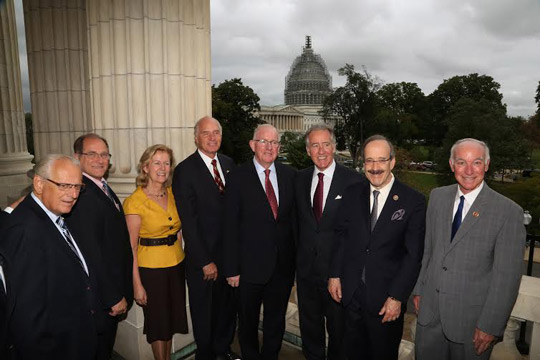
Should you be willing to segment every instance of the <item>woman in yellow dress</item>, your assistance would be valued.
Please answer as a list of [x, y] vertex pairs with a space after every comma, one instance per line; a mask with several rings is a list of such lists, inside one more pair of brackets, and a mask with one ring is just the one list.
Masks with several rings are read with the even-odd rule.
[[144, 331], [152, 348], [156, 360], [170, 360], [172, 337], [175, 333], [188, 333], [185, 298], [185, 270], [183, 260], [185, 256], [182, 247], [181, 225], [171, 187], [171, 169], [174, 165], [174, 157], [171, 149], [164, 145], [158, 144], [147, 148], [140, 159], [138, 166], [137, 189], [123, 202], [133, 253], [133, 275], [134, 297], [137, 304], [142, 306], [145, 318]]

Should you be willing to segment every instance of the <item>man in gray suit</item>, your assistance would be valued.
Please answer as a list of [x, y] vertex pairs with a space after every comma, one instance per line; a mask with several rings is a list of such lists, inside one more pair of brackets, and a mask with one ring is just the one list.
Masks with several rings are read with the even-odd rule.
[[456, 141], [451, 150], [450, 165], [458, 184], [434, 189], [431, 193], [427, 214], [425, 248], [420, 276], [413, 292], [413, 298], [418, 317], [416, 336], [416, 354], [418, 360], [447, 359], [489, 359], [496, 338], [502, 335], [517, 296], [521, 275], [521, 270], [526, 233], [523, 224], [523, 211], [517, 204], [489, 188], [483, 179], [490, 162], [489, 149], [485, 143], [471, 138]]

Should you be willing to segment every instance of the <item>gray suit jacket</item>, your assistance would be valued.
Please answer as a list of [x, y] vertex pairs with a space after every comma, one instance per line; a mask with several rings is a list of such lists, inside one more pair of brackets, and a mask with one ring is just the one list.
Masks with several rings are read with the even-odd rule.
[[427, 214], [425, 246], [421, 272], [413, 293], [421, 296], [418, 324], [427, 326], [439, 314], [443, 331], [448, 339], [455, 342], [463, 342], [472, 339], [475, 327], [487, 333], [497, 336], [502, 335], [517, 296], [520, 281], [526, 232], [523, 223], [523, 211], [516, 203], [494, 191], [484, 183], [483, 188], [469, 210], [452, 242], [450, 240], [453, 215], [453, 207], [458, 184], [434, 189], [431, 193]]

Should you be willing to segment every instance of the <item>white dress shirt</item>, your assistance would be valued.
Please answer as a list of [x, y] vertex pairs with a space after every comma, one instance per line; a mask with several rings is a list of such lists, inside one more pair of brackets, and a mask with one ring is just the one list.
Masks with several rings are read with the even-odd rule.
[[390, 182], [381, 188], [378, 189], [374, 187], [374, 186], [370, 184], [370, 212], [371, 212], [373, 208], [374, 200], [373, 192], [374, 190], [378, 190], [380, 192], [378, 196], [377, 219], [378, 219], [384, 207], [386, 201], [389, 195], [391, 189], [395, 180], [395, 179], [392, 173]]
[[216, 165], [222, 181], [224, 186], [225, 184], [225, 179], [220, 163], [219, 159], [217, 155], [213, 159], [208, 156], [202, 152], [198, 149], [198, 152], [211, 174], [212, 178], [215, 178], [212, 162], [212, 160], [216, 159]]
[[[272, 184], [278, 205], [279, 205], [279, 193], [277, 177], [275, 165], [275, 163], [272, 163], [269, 168], [270, 172], [269, 177], [270, 181]], [[259, 164], [255, 158], [254, 156], [253, 161], [256, 171], [262, 186], [266, 193], [265, 182], [266, 177], [265, 172], [265, 168]]]
[[324, 173], [323, 180], [323, 200], [322, 207], [323, 213], [325, 207], [326, 201], [329, 191], [333, 177], [336, 167], [335, 161], [333, 161], [332, 164], [323, 171], [320, 171], [315, 165], [311, 185], [311, 189], [310, 196], [312, 207], [313, 205], [313, 199], [319, 180], [318, 173]]
[[458, 185], [458, 191], [457, 191], [454, 203], [452, 219], [454, 218], [458, 208], [460, 201], [460, 196], [464, 195], [464, 203], [462, 211], [462, 220], [464, 219], [470, 208], [479, 194], [483, 187], [484, 183], [483, 181], [477, 188], [467, 194], [463, 194]]

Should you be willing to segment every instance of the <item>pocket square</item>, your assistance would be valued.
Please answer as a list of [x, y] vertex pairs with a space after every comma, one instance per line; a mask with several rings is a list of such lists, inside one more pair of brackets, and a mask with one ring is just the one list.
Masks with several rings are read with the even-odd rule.
[[335, 200], [339, 200], [343, 198], [342, 197], [341, 195], [337, 195], [335, 199]]
[[402, 220], [405, 213], [405, 211], [404, 209], [400, 209], [396, 211], [392, 214], [391, 221], [398, 220]]

